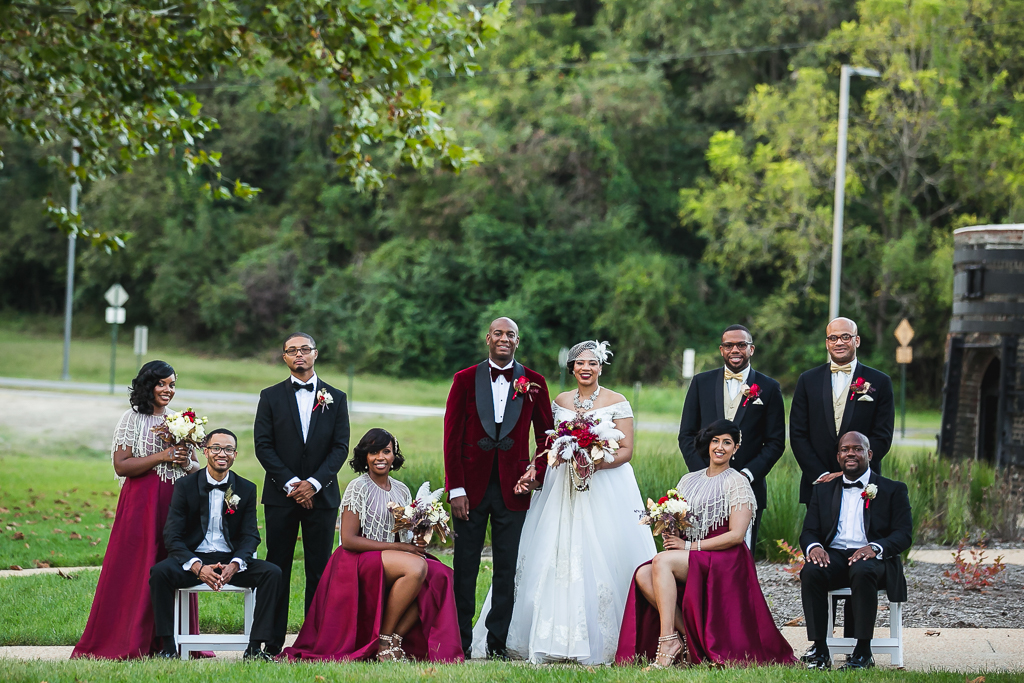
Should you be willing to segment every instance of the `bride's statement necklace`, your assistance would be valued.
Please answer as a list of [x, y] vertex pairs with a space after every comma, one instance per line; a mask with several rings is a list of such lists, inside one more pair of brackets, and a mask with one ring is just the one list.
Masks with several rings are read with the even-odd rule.
[[574, 397], [573, 402], [574, 408], [579, 412], [586, 412], [593, 409], [594, 402], [600, 394], [601, 388], [599, 384], [598, 386], [592, 395], [588, 399], [581, 401], [579, 389], [577, 391]]

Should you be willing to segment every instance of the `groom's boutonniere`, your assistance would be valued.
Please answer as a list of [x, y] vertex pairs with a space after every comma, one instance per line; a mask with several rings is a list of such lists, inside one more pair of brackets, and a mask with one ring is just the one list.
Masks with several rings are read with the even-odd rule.
[[512, 398], [513, 401], [521, 394], [532, 400], [532, 396], [538, 393], [541, 387], [538, 383], [530, 382], [525, 376], [521, 376], [513, 382], [514, 392]]
[[226, 509], [226, 514], [230, 515], [235, 513], [236, 508], [240, 501], [240, 497], [232, 491], [234, 490], [229, 486], [225, 492], [224, 502]]
[[325, 388], [321, 388], [317, 393], [316, 398], [316, 405], [314, 406], [314, 410], [318, 408], [322, 409], [324, 411], [328, 410], [330, 405], [334, 402], [333, 398], [329, 392]]
[[854, 400], [856, 396], [860, 395], [859, 401], [873, 401], [870, 394], [875, 392], [875, 389], [872, 387], [870, 382], [865, 381], [863, 377], [858, 377], [854, 383], [850, 386], [850, 401]]
[[760, 398], [760, 389], [759, 385], [755, 384], [748, 386], [744, 384], [741, 390], [743, 394], [746, 398], [742, 405], [745, 407], [749, 401], [753, 400], [753, 405], [764, 405]]
[[861, 495], [862, 499], [865, 501], [864, 505], [865, 509], [869, 509], [870, 501], [876, 498], [878, 490], [877, 485], [869, 483], [865, 488]]

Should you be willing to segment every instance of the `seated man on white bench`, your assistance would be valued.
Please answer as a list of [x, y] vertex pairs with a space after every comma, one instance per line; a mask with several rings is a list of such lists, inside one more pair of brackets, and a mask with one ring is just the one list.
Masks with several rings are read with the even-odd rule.
[[856, 647], [842, 669], [870, 668], [874, 665], [871, 644], [877, 612], [877, 592], [883, 585], [891, 602], [906, 602], [907, 590], [901, 555], [912, 543], [912, 518], [907, 486], [903, 483], [882, 477], [868, 468], [872, 455], [867, 437], [857, 432], [847, 432], [839, 441], [838, 462], [843, 476], [814, 485], [800, 540], [806, 560], [801, 573], [801, 589], [808, 636], [814, 647], [800, 659], [811, 669], [830, 669], [832, 664], [826, 640], [834, 627], [828, 621], [828, 591], [842, 588], [851, 588], [850, 604]]
[[257, 490], [255, 484], [230, 471], [237, 453], [237, 437], [227, 429], [210, 431], [204, 447], [208, 467], [176, 481], [164, 532], [164, 539], [168, 557], [150, 569], [150, 584], [156, 634], [163, 642], [161, 657], [177, 659], [173, 615], [176, 590], [204, 583], [216, 592], [226, 584], [257, 589], [254, 618], [248, 647], [243, 656], [247, 660], [275, 661], [261, 646], [273, 637], [274, 611], [281, 573], [277, 566], [253, 557], [261, 540], [257, 524]]

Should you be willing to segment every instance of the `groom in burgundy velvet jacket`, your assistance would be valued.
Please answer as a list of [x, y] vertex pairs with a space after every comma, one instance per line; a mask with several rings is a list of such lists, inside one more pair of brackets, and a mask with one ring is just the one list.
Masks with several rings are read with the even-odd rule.
[[[463, 649], [470, 658], [477, 577], [488, 520], [491, 524], [493, 559], [492, 604], [486, 623], [488, 656], [505, 657], [505, 645], [513, 609], [515, 572], [521, 531], [531, 499], [530, 493], [542, 483], [547, 462], [538, 461], [532, 483], [516, 486], [531, 465], [533, 450], [529, 431], [533, 424], [535, 452], [543, 450], [547, 431], [553, 428], [551, 402], [544, 377], [513, 360], [520, 340], [517, 325], [507, 317], [493, 321], [485, 338], [489, 359], [456, 373], [446, 406], [444, 422], [444, 453], [446, 484], [453, 515], [455, 537], [454, 560], [454, 590]], [[516, 391], [519, 383], [528, 383], [526, 392]]]

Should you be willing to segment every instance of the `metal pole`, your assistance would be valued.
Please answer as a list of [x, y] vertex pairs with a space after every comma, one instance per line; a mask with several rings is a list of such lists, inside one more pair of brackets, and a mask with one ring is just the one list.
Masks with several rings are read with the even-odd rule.
[[354, 364], [350, 363], [348, 367], [348, 403], [350, 411], [353, 404], [353, 399], [352, 399], [354, 387]]
[[114, 394], [115, 384], [116, 352], [118, 325], [115, 321], [112, 327], [112, 351], [111, 358], [110, 381], [110, 394]]
[[847, 150], [847, 139], [850, 77], [851, 70], [848, 65], [842, 65], [841, 70], [836, 165], [831, 276], [829, 306], [829, 321], [839, 316], [839, 291], [841, 279], [842, 257], [844, 200]]
[[906, 386], [906, 365], [904, 362], [901, 366], [901, 389], [900, 394], [901, 416], [901, 438], [906, 438], [905, 420], [906, 414], [905, 406]]
[[[68, 237], [66, 292], [63, 355], [61, 380], [70, 380], [70, 347], [72, 323], [72, 309], [74, 290], [74, 281], [76, 242], [76, 233], [72, 233]], [[78, 205], [79, 184], [77, 181], [71, 186], [69, 207], [72, 214], [77, 213]], [[77, 166], [81, 160], [78, 152], [79, 142], [75, 137], [72, 141], [72, 152], [71, 157], [72, 165]]]

